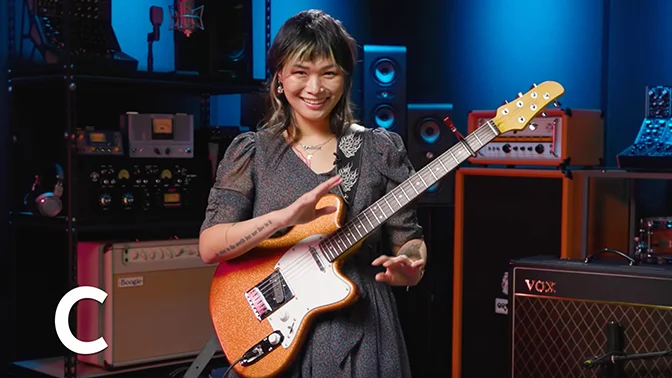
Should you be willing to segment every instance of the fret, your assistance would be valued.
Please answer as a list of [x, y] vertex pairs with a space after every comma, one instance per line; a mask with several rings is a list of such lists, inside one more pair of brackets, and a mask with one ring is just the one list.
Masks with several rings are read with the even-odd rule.
[[429, 171], [432, 175], [434, 179], [438, 181], [439, 179], [430, 168]]
[[329, 242], [329, 238], [328, 238], [324, 240], [324, 242], [320, 244], [323, 246], [322, 251], [323, 249], [323, 254], [326, 254], [327, 258], [330, 259], [330, 260], [335, 258], [338, 254], [334, 252], [332, 255], [332, 250], [330, 249]]
[[371, 225], [372, 229], [372, 231], [375, 227], [371, 221], [370, 220], [367, 214], [366, 215], [366, 211], [364, 211], [362, 212], [369, 223]]
[[487, 124], [490, 128], [494, 135], [495, 136], [499, 135], [499, 130], [494, 127], [493, 124], [492, 120], [490, 121], [488, 121]]
[[361, 225], [358, 225], [354, 222], [356, 221], [360, 223], [362, 222], [356, 217], [357, 218], [354, 218], [352, 223], [354, 228], [357, 232], [358, 233], [360, 238], [364, 236], [363, 235], [359, 229], [360, 227], [361, 229]]
[[393, 214], [395, 210], [392, 207], [386, 197], [388, 196], [384, 196], [383, 198], [385, 202], [388, 206], [392, 212]]
[[459, 164], [460, 163], [456, 157], [455, 156], [453, 152], [452, 153], [452, 148], [448, 151], [457, 164]]
[[387, 216], [384, 211], [381, 207], [379, 203], [379, 201], [378, 201], [375, 203], [378, 208], [381, 212], [382, 216], [381, 216], [378, 218], [383, 219], [387, 217]]
[[401, 191], [408, 201], [410, 201], [410, 199], [406, 193], [403, 189], [403, 184], [401, 185], [399, 185], [399, 187]]
[[422, 177], [421, 173], [420, 175], [419, 173], [418, 176], [423, 183], [426, 189], [428, 186], [425, 181]]
[[477, 133], [473, 133], [475, 138], [476, 138], [479, 143], [480, 143], [481, 147], [485, 145], [484, 144], [478, 137]]
[[416, 194], [420, 194], [419, 193], [415, 188], [415, 186], [411, 185], [411, 186], [416, 193]]
[[440, 157], [437, 159], [446, 172], [447, 172], [451, 171], [447, 168], [446, 167], [443, 163], [441, 159], [441, 157]]
[[329, 250], [334, 252], [334, 258], [340, 254], [339, 250], [338, 249], [334, 243], [333, 237], [331, 237], [329, 238], [328, 239]]
[[[349, 239], [351, 238], [349, 237], [352, 233], [350, 230], [350, 226], [348, 223], [344, 229], [345, 236], [348, 243], [353, 244], [355, 243]], [[355, 240], [356, 242], [356, 239]]]
[[[403, 207], [403, 206], [399, 200], [398, 199], [396, 195], [392, 196], [394, 197], [398, 204], [399, 204], [400, 208]], [[396, 189], [392, 191], [392, 194], [395, 190], [396, 191]], [[400, 195], [401, 197], [401, 194]]]

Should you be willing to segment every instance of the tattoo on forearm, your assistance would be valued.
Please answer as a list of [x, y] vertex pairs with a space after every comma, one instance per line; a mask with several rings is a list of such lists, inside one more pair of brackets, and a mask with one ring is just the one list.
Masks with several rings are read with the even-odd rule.
[[398, 256], [405, 255], [411, 259], [420, 259], [423, 257], [421, 251], [423, 244], [422, 240], [412, 240], [403, 245], [399, 250], [397, 254]]
[[[272, 222], [270, 220], [257, 227], [249, 234], [239, 240], [235, 244], [231, 244], [223, 250], [216, 255], [222, 255], [234, 250], [238, 248], [255, 236], [264, 230], [272, 226]], [[227, 233], [225, 233], [225, 238], [228, 242], [228, 230], [236, 224], [234, 223], [227, 229]]]

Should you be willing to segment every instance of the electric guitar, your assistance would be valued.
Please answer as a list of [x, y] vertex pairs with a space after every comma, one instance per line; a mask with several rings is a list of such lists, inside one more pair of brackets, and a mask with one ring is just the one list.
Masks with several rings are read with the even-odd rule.
[[281, 237], [267, 239], [242, 256], [219, 264], [212, 281], [210, 293], [210, 314], [217, 337], [225, 354], [238, 374], [252, 378], [272, 377], [285, 371], [299, 354], [304, 340], [310, 331], [311, 322], [320, 313], [337, 310], [353, 303], [357, 297], [357, 286], [340, 272], [341, 264], [348, 255], [357, 251], [365, 238], [394, 214], [404, 207], [500, 134], [513, 130], [522, 130], [551, 103], [558, 105], [555, 100], [564, 94], [564, 88], [557, 82], [547, 81], [518, 96], [515, 100], [498, 107], [496, 116], [464, 138], [344, 225], [345, 203], [338, 195], [328, 194], [318, 202], [317, 207], [336, 206], [336, 212], [318, 218], [310, 223], [297, 226]]

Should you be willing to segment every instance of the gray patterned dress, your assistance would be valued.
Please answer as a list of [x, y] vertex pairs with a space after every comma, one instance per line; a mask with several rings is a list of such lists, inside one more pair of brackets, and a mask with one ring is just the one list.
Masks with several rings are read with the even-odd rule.
[[[369, 237], [357, 254], [351, 256], [342, 271], [360, 288], [360, 298], [355, 304], [342, 311], [327, 314], [314, 323], [311, 334], [304, 345], [303, 353], [286, 377], [379, 377], [384, 378], [407, 377], [411, 375], [405, 342], [397, 315], [395, 299], [389, 285], [375, 281], [375, 274], [382, 269], [371, 265], [372, 260], [382, 254], [391, 254], [390, 243], [400, 245], [411, 239], [422, 237], [422, 228], [418, 225], [415, 209], [408, 207], [388, 219], [386, 223]], [[241, 133], [230, 145], [218, 167], [216, 181], [211, 191], [202, 230], [216, 224], [244, 220], [288, 206], [299, 197], [333, 175], [337, 170], [321, 174], [314, 173], [287, 145], [283, 138], [274, 136], [269, 130]], [[361, 169], [355, 199], [351, 198], [347, 218], [351, 219], [387, 192], [409, 177], [414, 171], [406, 153], [402, 140], [398, 134], [379, 128], [366, 130], [363, 135]], [[233, 369], [228, 376], [237, 375]], [[334, 193], [340, 194], [339, 188], [335, 188]]]

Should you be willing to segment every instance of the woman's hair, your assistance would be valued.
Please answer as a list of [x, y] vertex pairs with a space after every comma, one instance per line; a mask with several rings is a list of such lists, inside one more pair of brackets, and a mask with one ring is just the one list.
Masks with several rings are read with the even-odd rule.
[[295, 139], [297, 133], [289, 129], [292, 123], [292, 110], [286, 98], [282, 95], [278, 95], [278, 74], [286, 64], [298, 61], [314, 61], [320, 59], [327, 59], [334, 62], [344, 72], [344, 90], [343, 95], [330, 114], [331, 131], [340, 136], [343, 130], [355, 121], [353, 114], [350, 93], [352, 86], [352, 74], [357, 60], [356, 42], [345, 29], [340, 22], [321, 10], [307, 10], [299, 13], [286, 21], [280, 29], [268, 53], [267, 62], [267, 67], [270, 72], [268, 87], [270, 111], [266, 118], [264, 128], [271, 129], [279, 133], [287, 129]]

